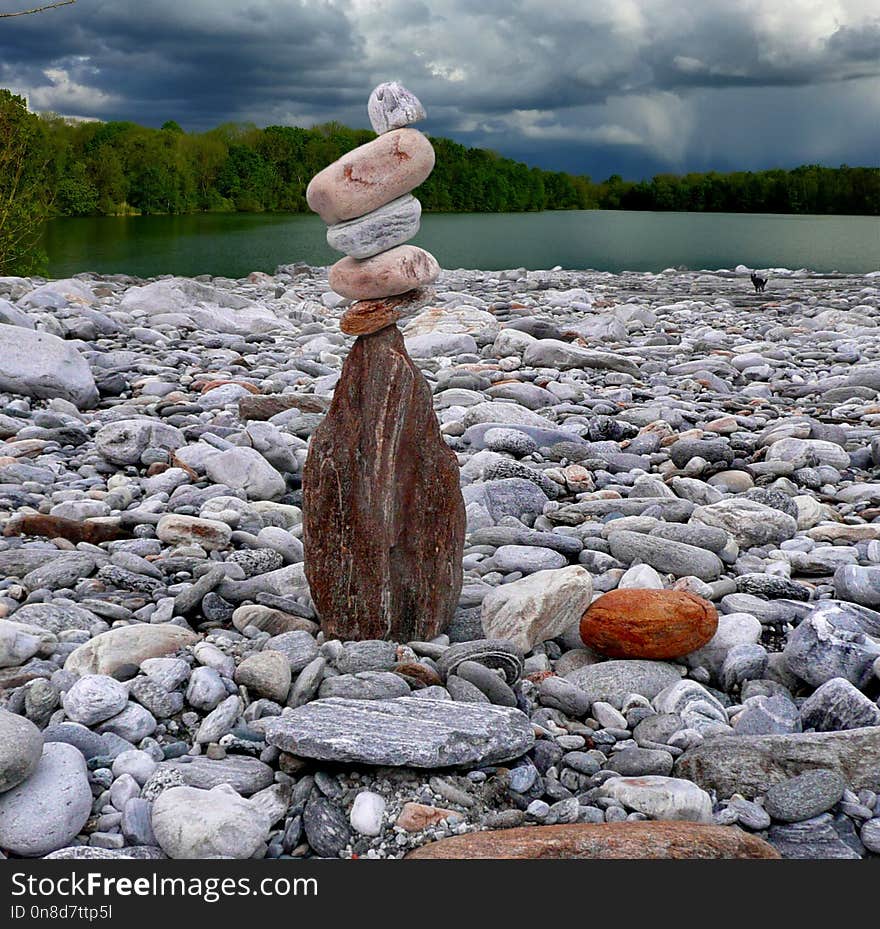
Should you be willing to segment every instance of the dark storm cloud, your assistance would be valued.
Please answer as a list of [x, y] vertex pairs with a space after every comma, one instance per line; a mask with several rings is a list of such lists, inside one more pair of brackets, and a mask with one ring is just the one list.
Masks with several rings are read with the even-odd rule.
[[428, 104], [426, 130], [546, 166], [604, 176], [615, 171], [631, 177], [663, 169], [749, 167], [817, 160], [876, 163], [880, 140], [880, 25], [874, 0], [555, 0], [251, 0], [79, 0], [75, 5], [37, 16], [0, 21], [0, 84], [28, 93], [33, 108], [107, 119], [130, 119], [156, 125], [171, 117], [189, 129], [203, 129], [228, 120], [309, 123], [331, 119], [366, 126], [365, 97], [373, 83], [393, 77], [403, 80]]

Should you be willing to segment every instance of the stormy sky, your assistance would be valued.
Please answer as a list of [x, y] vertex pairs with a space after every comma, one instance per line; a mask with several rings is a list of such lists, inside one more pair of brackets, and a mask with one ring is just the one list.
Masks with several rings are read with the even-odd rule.
[[[154, 126], [175, 118], [187, 130], [202, 130], [229, 120], [306, 125], [331, 119], [367, 127], [365, 102], [371, 88], [382, 80], [399, 79], [421, 98], [430, 116], [421, 128], [541, 166], [606, 177], [613, 172], [635, 179], [661, 171], [752, 169], [813, 163], [880, 164], [880, 2], [874, 0], [79, 0], [74, 5], [33, 16], [0, 20], [0, 85], [28, 95], [32, 109], [100, 119], [127, 119]], [[0, 12], [32, 5], [25, 0], [0, 0]]]

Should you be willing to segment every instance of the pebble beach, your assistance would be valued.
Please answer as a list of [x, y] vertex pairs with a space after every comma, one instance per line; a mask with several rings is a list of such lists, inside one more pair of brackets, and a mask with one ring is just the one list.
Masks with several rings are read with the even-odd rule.
[[[443, 440], [457, 458], [467, 521], [461, 592], [451, 625], [432, 641], [342, 641], [323, 633], [304, 570], [302, 477], [311, 438], [327, 412], [353, 339], [339, 328], [351, 301], [330, 289], [327, 268], [289, 265], [236, 280], [215, 277], [142, 279], [85, 273], [64, 281], [0, 277], [0, 848], [10, 858], [680, 857], [839, 858], [880, 856], [880, 274], [849, 275], [769, 268], [766, 292], [755, 294], [748, 270], [639, 272], [443, 270], [427, 297], [398, 320], [407, 351], [429, 383]], [[677, 591], [675, 610], [658, 617], [656, 591]], [[638, 643], [628, 622], [640, 618]]]

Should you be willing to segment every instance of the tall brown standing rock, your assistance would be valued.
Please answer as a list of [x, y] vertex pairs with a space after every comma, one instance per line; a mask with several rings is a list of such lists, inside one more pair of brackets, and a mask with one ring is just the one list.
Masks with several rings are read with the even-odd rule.
[[312, 438], [303, 477], [305, 571], [325, 635], [347, 639], [426, 640], [442, 632], [454, 614], [462, 583], [462, 559], [466, 521], [456, 456], [444, 442], [434, 413], [430, 388], [406, 351], [400, 330], [393, 325], [357, 339], [344, 364], [330, 410]]

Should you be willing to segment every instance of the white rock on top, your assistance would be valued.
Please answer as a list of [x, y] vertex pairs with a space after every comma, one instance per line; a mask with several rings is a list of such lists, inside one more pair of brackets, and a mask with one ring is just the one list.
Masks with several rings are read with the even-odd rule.
[[418, 98], [396, 81], [381, 83], [371, 93], [368, 103], [368, 113], [372, 127], [376, 133], [380, 134], [418, 122], [426, 118], [426, 113]]

